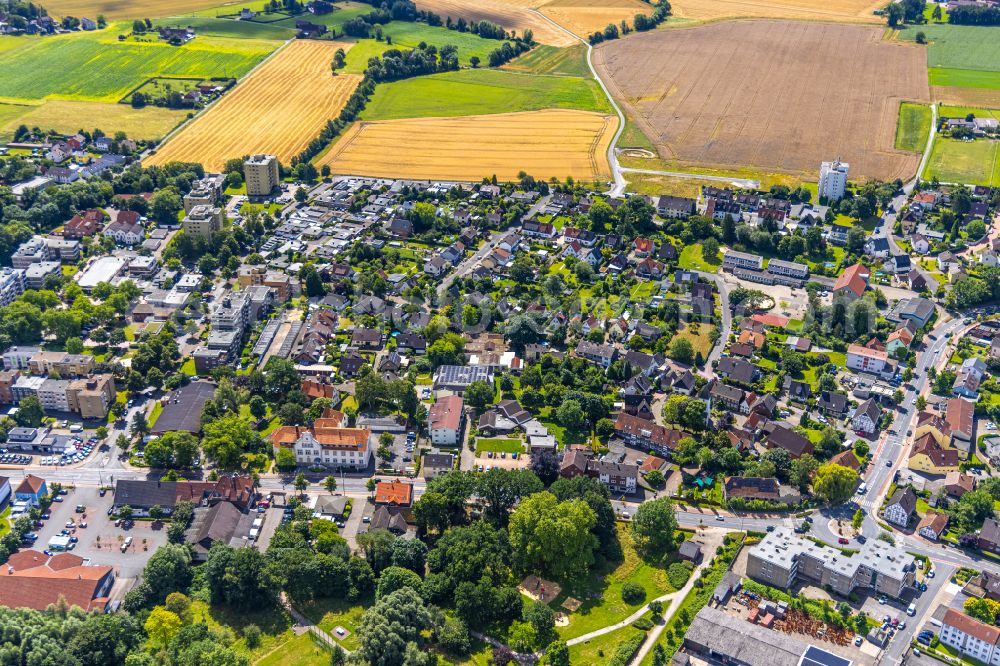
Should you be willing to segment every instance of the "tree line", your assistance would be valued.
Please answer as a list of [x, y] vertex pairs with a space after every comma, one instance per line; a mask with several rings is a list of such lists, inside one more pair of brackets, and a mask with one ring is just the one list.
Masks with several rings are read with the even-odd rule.
[[1000, 8], [993, 6], [977, 6], [959, 6], [949, 12], [948, 19], [949, 24], [966, 25], [995, 26], [1000, 25]]
[[607, 25], [602, 31], [597, 31], [588, 36], [588, 41], [592, 44], [613, 40], [630, 33], [633, 29], [638, 32], [651, 30], [655, 28], [669, 17], [671, 13], [671, 6], [668, 0], [660, 0], [653, 5], [654, 9], [652, 15], [636, 14], [631, 25], [624, 19], [617, 25], [612, 23]]

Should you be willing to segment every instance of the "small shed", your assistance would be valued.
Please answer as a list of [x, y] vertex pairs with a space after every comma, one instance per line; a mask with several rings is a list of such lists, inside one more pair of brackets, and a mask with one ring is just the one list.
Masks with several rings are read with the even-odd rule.
[[698, 565], [701, 561], [703, 556], [700, 544], [692, 540], [685, 540], [678, 549], [678, 556], [682, 559]]

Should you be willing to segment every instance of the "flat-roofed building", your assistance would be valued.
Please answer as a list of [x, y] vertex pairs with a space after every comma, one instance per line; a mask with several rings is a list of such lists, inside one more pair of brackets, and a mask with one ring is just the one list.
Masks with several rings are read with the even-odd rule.
[[186, 234], [203, 238], [208, 238], [222, 230], [222, 208], [204, 205], [195, 205], [187, 214], [182, 222], [182, 227]]
[[106, 374], [73, 381], [66, 392], [70, 410], [79, 414], [84, 419], [102, 419], [106, 417], [110, 408], [116, 398], [116, 387], [113, 375]]
[[898, 598], [905, 589], [913, 584], [915, 573], [914, 557], [903, 550], [877, 539], [867, 541], [858, 553], [847, 555], [838, 550], [800, 538], [787, 528], [778, 526], [748, 552], [747, 576], [773, 586], [788, 589], [801, 579], [831, 586], [834, 591], [845, 596], [858, 587], [866, 588]]
[[268, 196], [280, 183], [278, 160], [274, 155], [259, 154], [251, 156], [244, 161], [244, 175], [248, 196]]
[[732, 270], [737, 268], [761, 271], [763, 267], [763, 256], [730, 250], [727, 250], [724, 257], [723, 268]]

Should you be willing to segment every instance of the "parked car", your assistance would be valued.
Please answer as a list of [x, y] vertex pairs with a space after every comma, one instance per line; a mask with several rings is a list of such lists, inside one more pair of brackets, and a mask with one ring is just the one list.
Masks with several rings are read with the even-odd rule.
[[844, 544], [849, 544], [849, 540], [847, 538], [841, 537], [838, 539], [838, 543], [843, 545]]

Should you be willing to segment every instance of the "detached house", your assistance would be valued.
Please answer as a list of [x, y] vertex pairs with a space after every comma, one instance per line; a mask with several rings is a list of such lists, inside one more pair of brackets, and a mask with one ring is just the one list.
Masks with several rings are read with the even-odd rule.
[[881, 409], [877, 401], [873, 398], [870, 398], [859, 405], [851, 417], [851, 427], [856, 431], [872, 434], [877, 431], [881, 415]]
[[917, 497], [913, 489], [908, 486], [904, 488], [898, 488], [890, 500], [884, 512], [884, 519], [892, 524], [905, 528], [909, 523], [916, 510]]

